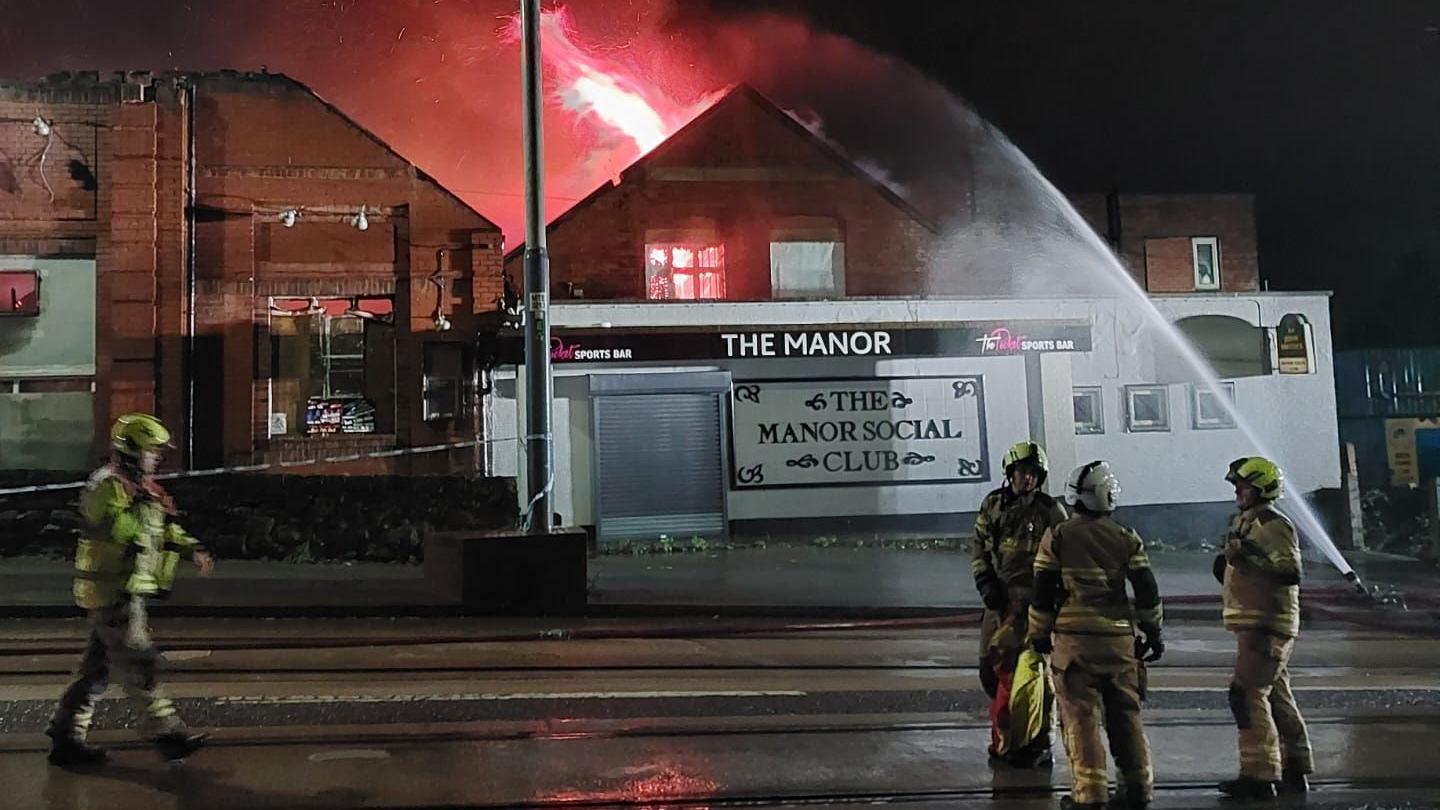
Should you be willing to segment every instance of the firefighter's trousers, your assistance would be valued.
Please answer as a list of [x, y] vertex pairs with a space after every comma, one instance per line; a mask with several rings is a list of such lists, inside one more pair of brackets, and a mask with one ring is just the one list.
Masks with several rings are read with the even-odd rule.
[[93, 718], [96, 700], [105, 693], [115, 670], [119, 670], [127, 697], [144, 719], [142, 734], [148, 738], [184, 729], [173, 703], [160, 693], [158, 681], [159, 654], [151, 641], [144, 598], [132, 597], [111, 607], [91, 610], [89, 614], [90, 636], [75, 679], [63, 694], [47, 731], [51, 738], [85, 740]]
[[1044, 672], [1047, 682], [1044, 692], [1043, 729], [1035, 738], [1027, 740], [1013, 739], [1009, 717], [1010, 688], [1024, 643], [1028, 622], [1028, 593], [1024, 599], [1015, 599], [1004, 614], [987, 609], [983, 614], [980, 635], [980, 666], [988, 669], [996, 687], [995, 694], [990, 696], [991, 738], [989, 754], [1024, 767], [1043, 757], [1051, 750], [1055, 692], [1048, 669]]
[[1061, 730], [1072, 776], [1072, 799], [1079, 804], [1104, 803], [1109, 799], [1105, 748], [1102, 742], [1100, 728], [1103, 723], [1123, 788], [1132, 800], [1149, 800], [1153, 787], [1149, 748], [1142, 726], [1139, 664], [1134, 662], [1119, 671], [1099, 673], [1090, 671], [1078, 662], [1071, 662], [1066, 669], [1054, 671]]
[[1236, 632], [1237, 654], [1234, 674], [1229, 691], [1229, 703], [1238, 728], [1240, 771], [1242, 775], [1269, 781], [1279, 780], [1285, 770], [1307, 775], [1313, 772], [1313, 759], [1307, 730], [1291, 689], [1287, 666], [1295, 640], [1249, 630]]

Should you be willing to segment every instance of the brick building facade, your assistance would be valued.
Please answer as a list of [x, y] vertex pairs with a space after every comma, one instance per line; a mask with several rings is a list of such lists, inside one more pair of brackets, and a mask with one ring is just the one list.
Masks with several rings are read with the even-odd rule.
[[[194, 466], [300, 460], [474, 437], [467, 383], [477, 311], [492, 310], [501, 289], [501, 230], [304, 86], [280, 74], [213, 74], [122, 75], [105, 81], [94, 74], [58, 75], [37, 83], [0, 83], [0, 272], [33, 273], [39, 284], [39, 316], [0, 318], [0, 397], [0, 415], [32, 433], [0, 445], [0, 466], [74, 466], [78, 456], [99, 454], [110, 419], [129, 410], [153, 411], [175, 428], [179, 459]], [[36, 451], [58, 427], [70, 437], [64, 451]], [[73, 350], [63, 362], [41, 351], [59, 341]], [[46, 423], [63, 394], [68, 423]]]
[[[932, 264], [943, 265], [956, 244], [906, 202], [754, 90], [742, 85], [645, 157], [554, 220], [548, 234], [554, 297], [602, 300], [750, 300], [924, 295], [938, 291], [926, 274]], [[1144, 288], [1155, 293], [1258, 290], [1254, 196], [1239, 194], [1081, 194], [1071, 197], [1078, 211], [1122, 256]], [[511, 278], [523, 278], [523, 245], [505, 257]], [[724, 282], [709, 281], [707, 271], [719, 270]], [[681, 259], [692, 267], [674, 267], [678, 246]], [[833, 267], [827, 280], [824, 266], [827, 259]]]
[[[556, 298], [667, 300], [705, 298], [752, 300], [772, 298], [922, 294], [924, 258], [936, 231], [920, 213], [753, 90], [742, 85], [670, 139], [551, 223], [547, 241]], [[515, 279], [523, 278], [523, 246], [506, 257], [507, 272]], [[788, 253], [796, 272], [788, 277], [776, 270], [776, 256]]]

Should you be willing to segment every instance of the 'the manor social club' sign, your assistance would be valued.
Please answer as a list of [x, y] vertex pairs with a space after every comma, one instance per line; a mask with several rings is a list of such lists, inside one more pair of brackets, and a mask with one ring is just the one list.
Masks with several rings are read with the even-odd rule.
[[832, 380], [741, 382], [734, 384], [732, 413], [733, 483], [736, 489], [940, 482], [976, 482], [989, 480], [985, 435], [983, 382], [980, 376], [951, 376]]

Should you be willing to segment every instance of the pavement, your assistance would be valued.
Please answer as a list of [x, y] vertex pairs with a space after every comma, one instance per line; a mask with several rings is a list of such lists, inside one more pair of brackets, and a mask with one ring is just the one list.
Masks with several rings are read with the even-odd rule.
[[[650, 629], [635, 620], [577, 620], [541, 633], [539, 621], [449, 617], [394, 619], [159, 619], [154, 630], [166, 649], [168, 687], [192, 724], [212, 729], [215, 742], [182, 766], [168, 766], [127, 730], [130, 720], [118, 699], [103, 700], [94, 740], [113, 749], [113, 763], [92, 774], [71, 773], [45, 765], [42, 724], [84, 639], [84, 623], [67, 619], [0, 620], [0, 807], [17, 810], [274, 810], [278, 808], [757, 807], [1055, 808], [1067, 787], [1063, 750], [1053, 771], [992, 770], [986, 763], [987, 721], [974, 670], [974, 628], [793, 619], [710, 635], [687, 634], [683, 625], [664, 619]], [[1440, 807], [1440, 781], [1434, 752], [1440, 747], [1440, 647], [1435, 637], [1368, 628], [1307, 629], [1291, 662], [1295, 687], [1311, 728], [1318, 769], [1310, 808]], [[1214, 624], [1171, 623], [1167, 656], [1153, 669], [1146, 718], [1158, 778], [1156, 808], [1220, 807], [1212, 785], [1235, 771], [1234, 731], [1224, 700], [1234, 641]]]
[[[906, 612], [919, 613], [978, 609], [980, 605], [971, 582], [968, 553], [953, 551], [774, 545], [764, 547], [667, 554], [598, 556], [590, 560], [590, 606], [598, 612], [632, 609], [644, 613], [683, 611], [698, 615], [713, 612]], [[322, 564], [222, 560], [209, 580], [183, 574], [171, 599], [156, 606], [157, 611], [223, 614], [228, 611], [286, 614], [292, 610], [345, 615], [358, 611], [375, 615], [446, 612], [447, 604], [426, 588], [420, 567], [366, 563]], [[71, 569], [67, 561], [38, 558], [0, 558], [0, 615], [67, 615], [71, 610]], [[1209, 572], [1213, 555], [1207, 552], [1162, 551], [1151, 554], [1161, 590], [1174, 609], [1184, 605], [1218, 606], [1218, 588]], [[1352, 552], [1350, 560], [1365, 580], [1395, 585], [1423, 605], [1437, 590], [1437, 568], [1401, 558]], [[1347, 593], [1350, 588], [1328, 563], [1311, 562], [1304, 591], [1315, 595]]]

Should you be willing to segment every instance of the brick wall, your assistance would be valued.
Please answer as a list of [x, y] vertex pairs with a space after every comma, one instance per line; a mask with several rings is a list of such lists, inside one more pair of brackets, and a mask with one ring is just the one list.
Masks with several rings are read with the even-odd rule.
[[[1159, 293], [1195, 292], [1191, 237], [1216, 237], [1219, 242], [1221, 291], [1234, 292], [1256, 291], [1260, 288], [1254, 194], [1120, 194], [1119, 201], [1121, 232], [1120, 254], [1145, 289]], [[1081, 215], [1104, 237], [1109, 228], [1106, 198], [1104, 194], [1081, 194], [1071, 198]]]
[[[742, 90], [730, 96], [625, 173], [618, 185], [608, 185], [552, 223], [548, 238], [554, 296], [565, 297], [575, 287], [588, 299], [644, 299], [646, 231], [712, 228], [725, 249], [727, 299], [763, 299], [771, 297], [770, 248], [772, 228], [789, 221], [803, 220], [833, 223], [845, 242], [845, 290], [848, 295], [919, 294], [925, 291], [917, 257], [922, 255], [931, 232], [907, 207], [858, 174], [795, 123], [754, 95]], [[505, 267], [518, 284], [523, 278], [523, 255], [518, 249], [507, 258]]]
[[[38, 112], [66, 137], [53, 145], [49, 172], [41, 179], [26, 160], [0, 161], [0, 253], [93, 253], [97, 262], [97, 451], [112, 416], [131, 410], [152, 410], [173, 427], [184, 457], [193, 375], [197, 463], [241, 462], [266, 456], [266, 380], [255, 374], [269, 350], [256, 340], [268, 318], [267, 296], [394, 295], [396, 303], [396, 444], [429, 444], [472, 437], [476, 428], [465, 419], [429, 424], [419, 419], [423, 346], [427, 340], [470, 341], [479, 311], [489, 311], [500, 292], [503, 240], [498, 229], [309, 90], [282, 75], [223, 73], [101, 79], [95, 74], [58, 75], [37, 83], [0, 83], [0, 152], [29, 158], [39, 144], [31, 120]], [[191, 302], [188, 261], [192, 234], [186, 209], [193, 157], [196, 198], [194, 314], [195, 358], [189, 369]], [[365, 205], [372, 226], [362, 234], [344, 221]], [[277, 212], [291, 206], [303, 211], [295, 229], [281, 228]], [[437, 309], [454, 327], [444, 334], [435, 327]], [[54, 202], [42, 181], [52, 182]]]

